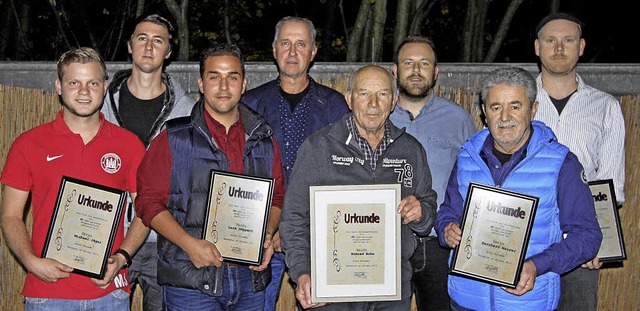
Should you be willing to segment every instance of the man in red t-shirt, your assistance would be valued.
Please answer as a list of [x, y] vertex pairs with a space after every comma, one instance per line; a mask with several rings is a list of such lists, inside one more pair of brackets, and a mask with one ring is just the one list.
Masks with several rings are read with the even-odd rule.
[[[41, 258], [63, 176], [129, 192], [135, 197], [137, 169], [146, 149], [135, 135], [105, 120], [99, 111], [107, 88], [107, 73], [103, 59], [98, 52], [89, 48], [77, 48], [64, 53], [58, 62], [58, 78], [55, 82], [56, 90], [60, 96], [63, 107], [54, 121], [39, 126], [20, 135], [12, 145], [0, 178], [3, 185], [3, 191], [0, 222], [6, 244], [28, 272], [22, 294], [26, 298], [26, 310], [82, 310], [86, 308], [100, 310], [129, 310], [129, 290], [126, 266], [149, 232], [139, 218], [135, 219], [125, 238], [123, 227], [123, 217], [116, 219], [117, 227], [112, 247], [107, 250], [111, 255], [103, 278], [97, 279], [74, 273], [72, 267], [52, 258]], [[30, 238], [22, 215], [30, 193], [32, 202], [33, 228]], [[84, 232], [82, 228], [64, 227], [79, 235]], [[77, 258], [89, 258], [80, 253], [66, 256]], [[101, 221], [94, 219], [93, 225], [99, 226]], [[75, 245], [82, 245], [82, 241], [71, 242]], [[88, 250], [78, 246], [79, 252]]]

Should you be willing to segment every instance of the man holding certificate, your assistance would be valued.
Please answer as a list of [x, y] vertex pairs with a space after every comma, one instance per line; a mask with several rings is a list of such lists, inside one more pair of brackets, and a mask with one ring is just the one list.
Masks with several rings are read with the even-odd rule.
[[[541, 122], [533, 121], [537, 108], [535, 79], [526, 70], [514, 67], [504, 67], [490, 72], [482, 88], [482, 107], [488, 127], [471, 137], [462, 147], [448, 183], [445, 199], [438, 212], [436, 230], [443, 246], [464, 248], [468, 258], [484, 256], [494, 263], [474, 266], [479, 275], [486, 269], [496, 271], [512, 267], [504, 263], [514, 249], [516, 243], [503, 243], [500, 239], [513, 233], [526, 213], [519, 207], [511, 206], [508, 200], [478, 204], [480, 209], [465, 214], [472, 218], [486, 210], [494, 214], [478, 224], [473, 238], [461, 229], [466, 198], [472, 183], [482, 184], [493, 188], [513, 191], [539, 199], [528, 243], [522, 246], [526, 248], [526, 255], [523, 264], [514, 288], [500, 287], [481, 280], [453, 275], [448, 276], [452, 310], [553, 310], [557, 308], [560, 294], [560, 275], [593, 258], [598, 251], [602, 237], [596, 218], [590, 191], [583, 177], [583, 169], [575, 155], [557, 141], [552, 131]], [[511, 218], [507, 221], [494, 221], [504, 216]], [[563, 233], [567, 233], [567, 238], [563, 240]]]
[[[57, 63], [58, 78], [54, 83], [63, 105], [55, 121], [41, 125], [22, 134], [12, 144], [1, 177], [3, 188], [1, 215], [2, 231], [8, 246], [28, 272], [22, 293], [26, 298], [26, 310], [83, 310], [84, 306], [97, 310], [129, 310], [129, 296], [130, 290], [126, 266], [149, 232], [139, 218], [135, 218], [125, 238], [121, 205], [114, 199], [104, 200], [104, 189], [108, 187], [119, 192], [123, 203], [124, 191], [128, 191], [135, 197], [137, 169], [146, 149], [135, 135], [105, 120], [99, 111], [107, 88], [107, 73], [103, 59], [95, 50], [88, 48], [77, 48], [64, 53]], [[92, 262], [103, 263], [108, 264], [104, 271], [84, 271], [98, 275], [105, 273], [102, 279], [93, 279], [79, 272], [81, 266]], [[30, 238], [24, 220], [24, 209], [31, 193], [33, 228]], [[59, 205], [57, 194], [66, 188], [61, 181], [82, 180]], [[54, 242], [52, 248], [60, 260], [45, 256], [49, 240]], [[65, 223], [53, 235], [47, 230], [57, 219]]]
[[[350, 88], [345, 94], [346, 101], [352, 112], [336, 122], [310, 135], [300, 147], [287, 192], [280, 225], [281, 238], [287, 266], [291, 277], [297, 284], [296, 297], [304, 308], [322, 308], [330, 310], [355, 310], [359, 309], [392, 310], [411, 310], [411, 278], [412, 270], [409, 259], [414, 252], [417, 244], [414, 234], [425, 235], [430, 232], [435, 216], [436, 194], [431, 187], [431, 175], [424, 149], [416, 139], [391, 123], [388, 118], [398, 99], [393, 76], [388, 70], [376, 65], [367, 65], [357, 70], [351, 79]], [[339, 222], [342, 227], [334, 229], [339, 233], [356, 228], [348, 235], [335, 240], [334, 250], [312, 254], [313, 227], [326, 228], [331, 221], [311, 223], [310, 214], [311, 194], [310, 186], [363, 185], [349, 195], [337, 195], [327, 200], [344, 200], [345, 204], [327, 204], [328, 207], [354, 211], [344, 215], [340, 214], [332, 221]], [[386, 256], [381, 260], [368, 261], [368, 258], [380, 258], [378, 251], [393, 245], [377, 238], [385, 238], [393, 233], [376, 229], [375, 224], [388, 219], [391, 214], [390, 220], [401, 218], [397, 247], [394, 252], [399, 261], [387, 262]], [[393, 201], [390, 212], [381, 217], [376, 204], [367, 204], [368, 200], [375, 195], [373, 188], [383, 184], [398, 186], [402, 200]], [[381, 278], [387, 270], [385, 265], [398, 262], [399, 268], [398, 296], [395, 300], [372, 296], [366, 288], [374, 290], [389, 284]], [[337, 289], [334, 296], [322, 301], [313, 299], [316, 281]], [[314, 268], [311, 263], [319, 258], [345, 254], [344, 258], [334, 258], [332, 266], [320, 260]], [[354, 273], [331, 279], [338, 267]], [[316, 279], [312, 279], [313, 272], [320, 264], [327, 267], [318, 273]], [[340, 247], [353, 244], [363, 245], [356, 248]], [[342, 294], [351, 295], [350, 299], [339, 299]], [[325, 301], [342, 301], [328, 305]], [[326, 234], [333, 239], [334, 234]], [[339, 260], [345, 264], [340, 267]]]
[[[168, 310], [261, 310], [264, 306], [264, 290], [271, 278], [270, 260], [273, 253], [272, 236], [277, 226], [277, 218], [268, 216], [264, 243], [253, 245], [259, 250], [265, 249], [260, 265], [240, 264], [223, 260], [222, 248], [207, 239], [203, 239], [205, 224], [211, 218], [222, 217], [239, 221], [214, 223], [214, 227], [232, 234], [218, 237], [220, 241], [239, 241], [232, 249], [241, 253], [262, 230], [251, 225], [256, 215], [223, 199], [229, 193], [238, 204], [247, 204], [266, 197], [265, 192], [252, 191], [250, 177], [273, 178], [274, 182], [271, 211], [281, 208], [284, 195], [284, 182], [279, 150], [271, 128], [263, 118], [239, 102], [246, 85], [244, 63], [240, 50], [235, 45], [219, 44], [202, 52], [199, 63], [200, 73], [198, 84], [202, 95], [189, 116], [168, 121], [167, 126], [151, 143], [138, 171], [139, 193], [135, 206], [137, 215], [158, 233], [158, 283], [163, 285], [164, 297], [163, 305]], [[237, 178], [228, 178], [226, 183], [211, 189], [212, 170], [235, 173]], [[231, 184], [231, 180], [242, 179], [240, 174], [248, 175], [243, 185]], [[223, 207], [211, 213], [208, 200]]]
[[[537, 78], [539, 109], [536, 119], [548, 125], [558, 137], [558, 141], [568, 147], [578, 158], [584, 167], [587, 181], [613, 180], [617, 204], [622, 205], [625, 200], [625, 122], [619, 102], [616, 98], [587, 84], [577, 72], [578, 60], [585, 50], [586, 44], [583, 34], [583, 24], [577, 17], [564, 13], [553, 13], [543, 18], [536, 27], [534, 46], [536, 55], [540, 57], [541, 71]], [[602, 264], [597, 257], [561, 277], [562, 296], [558, 310], [597, 310], [599, 270]]]

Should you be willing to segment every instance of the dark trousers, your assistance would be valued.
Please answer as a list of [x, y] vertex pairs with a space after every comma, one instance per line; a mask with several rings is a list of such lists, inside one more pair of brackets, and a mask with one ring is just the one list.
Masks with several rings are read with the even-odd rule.
[[[156, 242], [145, 242], [138, 251], [132, 258], [132, 264], [129, 270], [129, 279], [132, 289], [134, 288], [136, 283], [140, 284], [140, 286], [143, 292], [143, 311], [161, 311], [163, 295], [161, 286], [157, 284], [157, 263], [158, 259]], [[131, 296], [133, 297], [133, 292]]]
[[578, 268], [566, 274], [561, 277], [561, 293], [558, 311], [568, 310], [593, 311], [597, 310], [598, 281], [599, 279], [599, 270], [591, 270], [578, 267]]
[[413, 271], [412, 281], [414, 292], [416, 296], [417, 307], [419, 311], [431, 310], [450, 310], [450, 301], [447, 288], [448, 272], [448, 262], [450, 250], [440, 246], [436, 237], [427, 237], [425, 238], [418, 238], [418, 246], [411, 260]]
[[397, 301], [383, 301], [359, 302], [331, 303], [323, 307], [317, 308], [307, 309], [307, 311], [378, 311], [410, 311], [411, 307], [411, 297], [405, 299]]

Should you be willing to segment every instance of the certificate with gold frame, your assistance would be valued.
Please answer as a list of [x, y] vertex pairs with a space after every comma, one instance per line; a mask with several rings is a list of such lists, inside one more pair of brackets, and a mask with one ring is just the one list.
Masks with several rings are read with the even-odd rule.
[[525, 257], [539, 198], [500, 188], [470, 182], [461, 223], [462, 237], [460, 244], [455, 248], [450, 273], [492, 284], [511, 288], [515, 288], [520, 276]]
[[216, 170], [212, 170], [206, 217], [203, 232], [203, 239], [214, 243], [225, 261], [250, 265], [261, 265], [264, 250], [263, 245], [266, 237], [266, 233], [272, 201], [274, 184], [274, 179], [259, 177]]
[[123, 211], [127, 193], [124, 191], [69, 177], [63, 176], [49, 227], [42, 254], [42, 258], [52, 258], [73, 268], [75, 273], [99, 279], [103, 278]]
[[310, 186], [311, 262], [312, 302], [341, 302], [391, 300], [400, 300], [401, 296], [400, 225], [400, 216], [397, 212], [397, 206], [400, 202], [401, 188], [399, 184], [379, 184], [373, 185]]
[[614, 261], [621, 261], [627, 259], [625, 246], [623, 238], [621, 226], [614, 189], [613, 180], [609, 179], [605, 180], [589, 182], [589, 187], [591, 191], [596, 212], [596, 216], [602, 233], [603, 239], [597, 257], [601, 262]]

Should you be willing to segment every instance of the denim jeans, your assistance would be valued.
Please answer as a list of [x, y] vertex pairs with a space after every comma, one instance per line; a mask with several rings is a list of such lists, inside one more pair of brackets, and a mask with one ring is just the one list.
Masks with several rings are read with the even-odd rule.
[[135, 288], [135, 284], [138, 283], [142, 289], [143, 295], [143, 311], [162, 311], [162, 287], [157, 284], [157, 262], [158, 258], [157, 251], [157, 242], [145, 242], [138, 251], [132, 258], [132, 264], [129, 270], [129, 279], [132, 289]]
[[429, 310], [446, 311], [450, 310], [450, 305], [448, 293], [448, 262], [450, 250], [440, 246], [437, 237], [417, 238], [418, 245], [414, 254], [410, 259], [413, 270], [412, 282], [414, 291], [416, 298], [417, 309], [420, 311]]
[[123, 290], [118, 289], [100, 298], [89, 300], [75, 300], [63, 299], [37, 298], [25, 297], [26, 311], [111, 311], [117, 311], [130, 310], [129, 294]]
[[196, 311], [230, 311], [234, 310], [241, 311], [259, 311], [263, 310], [264, 304], [264, 291], [254, 292], [253, 282], [250, 270], [245, 266], [237, 266], [231, 267], [223, 265], [224, 280], [222, 296], [210, 296], [197, 290], [168, 286], [163, 286], [163, 296], [164, 310], [169, 311], [177, 311], [181, 310]]
[[590, 270], [579, 267], [574, 270], [566, 274], [561, 276], [561, 293], [560, 300], [557, 311], [567, 310], [594, 311], [598, 308], [597, 307], [598, 282], [599, 278], [599, 270]]
[[264, 311], [276, 311], [276, 305], [279, 294], [282, 281], [284, 275], [285, 267], [284, 254], [281, 252], [275, 252], [271, 260], [272, 276], [271, 281], [265, 290], [265, 300]]

